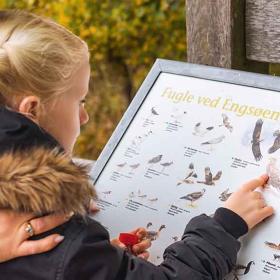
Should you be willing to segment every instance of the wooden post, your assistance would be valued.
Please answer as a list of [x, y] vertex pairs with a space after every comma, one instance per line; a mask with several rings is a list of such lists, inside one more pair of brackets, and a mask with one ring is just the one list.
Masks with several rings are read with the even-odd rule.
[[188, 62], [241, 70], [263, 73], [269, 73], [269, 63], [253, 61], [246, 59], [245, 32], [245, 0], [186, 0], [187, 14], [186, 12], [187, 35], [187, 58]]

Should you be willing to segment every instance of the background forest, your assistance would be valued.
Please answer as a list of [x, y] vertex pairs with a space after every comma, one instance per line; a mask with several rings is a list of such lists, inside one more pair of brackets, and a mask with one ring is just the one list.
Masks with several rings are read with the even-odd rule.
[[12, 8], [25, 9], [41, 15], [47, 16], [70, 29], [88, 43], [91, 55], [91, 61], [92, 77], [86, 106], [90, 116], [89, 124], [82, 128], [82, 132], [75, 148], [75, 156], [91, 159], [96, 159], [131, 101], [138, 88], [157, 57], [178, 60], [186, 60], [186, 36], [185, 13], [185, 0], [179, 0], [59, 0], [28, 0], [24, 1], [18, 0], [0, 0], [1, 8]]

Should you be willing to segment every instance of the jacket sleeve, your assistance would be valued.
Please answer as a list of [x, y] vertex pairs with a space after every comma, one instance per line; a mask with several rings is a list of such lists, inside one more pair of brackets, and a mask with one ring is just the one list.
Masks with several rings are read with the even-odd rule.
[[165, 280], [221, 280], [229, 273], [235, 264], [237, 253], [240, 247], [240, 243], [219, 224], [216, 220], [205, 215], [201, 215], [192, 219], [187, 226], [181, 241], [174, 243], [167, 248], [164, 253], [164, 260], [158, 267], [142, 259], [133, 256], [121, 250], [111, 246], [107, 232], [101, 229], [99, 235], [94, 234], [94, 238], [89, 234], [83, 235], [79, 235], [78, 240], [72, 243], [71, 252], [67, 256], [65, 260], [65, 266], [63, 279], [68, 280], [76, 279], [91, 280], [95, 279], [102, 280], [152, 280], [156, 279]]

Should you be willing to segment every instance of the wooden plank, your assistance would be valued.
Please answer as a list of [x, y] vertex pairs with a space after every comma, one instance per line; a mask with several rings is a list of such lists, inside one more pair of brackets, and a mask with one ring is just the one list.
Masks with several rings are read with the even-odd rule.
[[274, 63], [280, 63], [280, 0], [246, 0], [246, 44], [247, 58], [254, 60], [267, 62]]
[[187, 58], [188, 62], [241, 70], [263, 73], [268, 73], [269, 69], [269, 64], [260, 62], [253, 61], [246, 59], [245, 32], [245, 0], [186, 0], [187, 14], [186, 13], [187, 35]]
[[231, 68], [231, 48], [230, 5], [231, 0], [217, 0], [213, 1], [197, 0], [186, 0], [187, 10], [187, 30], [188, 62], [228, 68]]

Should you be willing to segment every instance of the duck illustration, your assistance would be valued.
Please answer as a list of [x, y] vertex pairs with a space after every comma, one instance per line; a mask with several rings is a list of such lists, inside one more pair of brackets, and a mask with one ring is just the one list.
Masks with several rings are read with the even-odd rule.
[[232, 194], [233, 193], [229, 193], [229, 188], [228, 188], [220, 194], [219, 199], [223, 202], [227, 201], [227, 200]]
[[173, 163], [173, 161], [169, 162], [160, 163], [161, 167], [162, 165], [163, 167], [161, 171], [161, 173], [164, 173], [165, 168], [171, 166]]
[[140, 165], [140, 163], [136, 163], [138, 164], [133, 164], [128, 166], [131, 168], [130, 174], [133, 174], [133, 170], [136, 170]]
[[125, 162], [115, 165], [117, 166], [119, 170], [123, 168], [125, 165], [126, 167], [127, 162]]
[[147, 229], [146, 237], [144, 238], [149, 239], [152, 241], [155, 241], [159, 236], [161, 231], [167, 227], [165, 225], [161, 225], [157, 231], [152, 230], [148, 230], [148, 228], [152, 226], [152, 224], [153, 223], [149, 222], [146, 227]]
[[189, 201], [191, 202], [190, 206], [193, 207], [194, 207], [193, 202], [197, 201], [199, 199], [203, 196], [206, 191], [205, 189], [201, 189], [203, 190], [199, 192], [195, 192], [185, 195], [187, 196], [180, 197], [180, 199], [184, 199]]
[[161, 161], [161, 160], [163, 156], [164, 155], [159, 155], [154, 157], [148, 161], [148, 164], [151, 164], [151, 168], [150, 166], [151, 169], [153, 165]]

